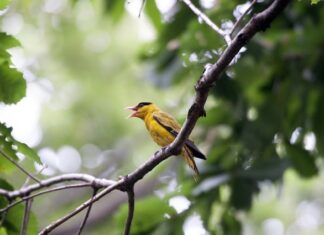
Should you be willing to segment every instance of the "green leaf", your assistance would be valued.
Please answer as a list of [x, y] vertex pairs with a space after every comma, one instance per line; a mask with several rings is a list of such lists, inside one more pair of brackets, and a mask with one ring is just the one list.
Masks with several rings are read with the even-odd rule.
[[[3, 32], [0, 32], [0, 47], [3, 51], [4, 50], [15, 47], [20, 46], [20, 42], [15, 38], [14, 37]], [[4, 1], [6, 0], [3, 0], [0, 2]], [[1, 6], [1, 2], [0, 4]]]
[[10, 68], [8, 62], [0, 64], [0, 103], [1, 101], [7, 104], [11, 104], [16, 103], [22, 99], [26, 94], [26, 82], [21, 72], [19, 72], [14, 68]]
[[27, 145], [23, 143], [16, 141], [15, 142], [16, 146], [17, 144], [18, 150], [19, 152], [25, 155], [25, 156], [30, 158], [40, 164], [41, 164], [40, 158], [39, 157], [35, 151]]
[[289, 163], [287, 159], [281, 159], [276, 157], [272, 157], [269, 159], [258, 159], [258, 160], [255, 165], [253, 165], [250, 169], [246, 170], [241, 170], [236, 173], [237, 176], [245, 178], [248, 178], [260, 181], [265, 180], [272, 180], [272, 181], [280, 179], [283, 175], [285, 171], [288, 167]]
[[118, 22], [122, 17], [125, 11], [124, 4], [125, 6], [125, 1], [121, 0], [106, 0], [105, 3], [105, 8], [108, 14], [112, 19], [114, 22]]
[[11, 137], [12, 127], [8, 127], [3, 123], [0, 122], [0, 132], [2, 136], [6, 136]]
[[1, 178], [0, 179], [0, 188], [3, 189], [11, 191], [14, 190], [14, 187], [11, 185], [5, 180]]
[[241, 234], [241, 230], [242, 228], [241, 223], [237, 220], [231, 210], [226, 210], [222, 216], [222, 220], [221, 223], [223, 230], [224, 234], [239, 235]]
[[311, 0], [311, 5], [316, 4], [320, 2], [320, 0]]
[[241, 209], [245, 210], [250, 209], [252, 205], [253, 195], [254, 193], [259, 191], [259, 189], [255, 180], [247, 179], [235, 178], [232, 183], [231, 186], [232, 191], [231, 193], [230, 200], [232, 205], [237, 209]]
[[288, 157], [291, 161], [292, 164], [294, 168], [299, 174], [301, 176], [306, 178], [314, 176], [318, 174], [318, 169], [315, 163], [315, 159], [313, 155], [309, 152], [302, 148], [301, 146], [297, 145], [287, 145], [286, 148], [287, 153]]
[[148, 0], [146, 0], [146, 2], [144, 8], [145, 8], [144, 10], [146, 14], [150, 20], [157, 31], [160, 31], [162, 27], [163, 26], [160, 12], [157, 7], [156, 5], [156, 1]]
[[5, 228], [4, 227], [0, 227], [0, 235], [7, 235], [8, 234]]
[[16, 168], [15, 167], [12, 163], [3, 156], [4, 155], [11, 158], [13, 160], [17, 160], [18, 158], [16, 154], [16, 151], [12, 149], [13, 142], [8, 139], [4, 136], [0, 136], [0, 172], [9, 172]]
[[225, 99], [235, 104], [238, 100], [239, 99], [240, 91], [237, 81], [236, 81], [229, 77], [224, 74], [225, 75], [222, 75], [221, 79], [218, 80], [217, 85], [212, 88], [213, 93], [216, 97]]
[[1, 0], [0, 3], [0, 10], [3, 10], [4, 9], [10, 4], [11, 0]]
[[[21, 230], [20, 232], [24, 215], [24, 206], [20, 204], [10, 209], [7, 215], [3, 224], [7, 229], [9, 235], [17, 235], [21, 234]], [[37, 221], [35, 216], [31, 211], [27, 230], [27, 234], [32, 234], [30, 235], [37, 234], [38, 232], [38, 228]]]
[[[0, 150], [4, 152], [4, 154], [5, 154], [13, 160], [18, 160], [17, 153], [18, 152], [22, 153], [23, 154], [27, 157], [39, 163], [41, 163], [39, 156], [38, 156], [34, 150], [27, 145], [18, 141], [14, 138], [13, 137], [11, 133], [13, 128], [9, 127], [8, 127], [4, 124], [0, 122]], [[12, 170], [13, 168], [12, 169], [13, 164], [11, 164], [8, 160], [1, 156], [0, 161], [0, 172], [3, 171]]]
[[[5, 190], [12, 191], [14, 190], [14, 187], [11, 186], [13, 185], [11, 185], [5, 180], [0, 178], [0, 188]], [[8, 203], [8, 199], [4, 196], [0, 196], [0, 208], [3, 208], [7, 206], [9, 202]], [[0, 217], [1, 219], [1, 215], [0, 213]], [[1, 232], [0, 234], [1, 235]]]

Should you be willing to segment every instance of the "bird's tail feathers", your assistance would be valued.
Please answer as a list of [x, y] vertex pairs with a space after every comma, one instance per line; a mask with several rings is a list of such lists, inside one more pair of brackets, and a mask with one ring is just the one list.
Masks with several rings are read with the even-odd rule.
[[194, 173], [194, 177], [193, 175], [195, 181], [198, 182], [199, 176], [199, 172], [195, 162], [193, 156], [191, 152], [187, 146], [184, 146], [183, 150], [183, 154], [182, 154], [185, 160], [191, 169], [193, 169]]
[[188, 139], [185, 143], [185, 146], [189, 149], [192, 154], [190, 154], [194, 157], [199, 158], [205, 160], [206, 160], [206, 156], [200, 151], [194, 143], [194, 142]]

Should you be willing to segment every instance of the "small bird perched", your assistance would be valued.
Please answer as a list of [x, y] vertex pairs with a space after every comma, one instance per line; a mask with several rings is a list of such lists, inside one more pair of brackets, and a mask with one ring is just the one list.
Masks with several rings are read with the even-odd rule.
[[[160, 146], [164, 147], [172, 143], [180, 131], [181, 127], [175, 119], [175, 118], [159, 109], [156, 105], [150, 102], [141, 102], [134, 106], [126, 108], [134, 112], [128, 116], [131, 117], [136, 117], [144, 120], [146, 127], [154, 141]], [[193, 157], [196, 157], [202, 159], [206, 159], [205, 155], [198, 149], [192, 141], [188, 139], [185, 143], [182, 149], [181, 154], [183, 156], [190, 168], [194, 170], [195, 174], [194, 178], [197, 179], [199, 172]]]

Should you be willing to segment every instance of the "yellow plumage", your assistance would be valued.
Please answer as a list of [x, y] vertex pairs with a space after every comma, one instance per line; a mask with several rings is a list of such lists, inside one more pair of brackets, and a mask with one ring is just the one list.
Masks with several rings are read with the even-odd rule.
[[[181, 128], [177, 121], [170, 115], [164, 112], [158, 108], [155, 104], [148, 102], [142, 102], [137, 105], [127, 108], [134, 111], [129, 117], [137, 117], [144, 120], [145, 125], [151, 136], [154, 141], [160, 146], [164, 147], [172, 143], [177, 135]], [[191, 140], [187, 140], [181, 152], [181, 154], [184, 158], [189, 166], [189, 167], [193, 169], [195, 173], [195, 179], [197, 179], [199, 172], [195, 163], [193, 157], [197, 157], [202, 159], [206, 159], [204, 155], [197, 148]]]

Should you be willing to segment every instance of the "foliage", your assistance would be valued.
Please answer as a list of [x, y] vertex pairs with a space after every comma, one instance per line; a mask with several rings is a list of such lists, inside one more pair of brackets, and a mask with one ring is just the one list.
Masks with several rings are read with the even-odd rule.
[[11, 1], [12, 0], [3, 0], [2, 2], [1, 0], [0, 6], [0, 10], [2, 10], [6, 8], [7, 6], [8, 8], [8, 6]]
[[26, 88], [26, 82], [23, 78], [22, 74], [15, 69], [10, 66], [10, 55], [6, 50], [13, 47], [19, 46], [19, 42], [12, 36], [10, 36], [0, 31], [0, 101], [5, 103], [10, 104], [18, 102], [21, 98], [25, 96]]
[[[301, 1], [294, 4], [279, 18], [273, 24], [270, 29], [255, 38], [247, 47], [247, 51], [243, 53], [237, 63], [232, 65], [213, 89], [206, 119], [200, 121], [202, 127], [201, 138], [207, 140], [209, 133], [215, 132], [215, 127], [226, 128], [230, 134], [220, 134], [207, 145], [211, 146], [208, 156], [207, 165], [202, 171], [201, 182], [224, 172], [231, 173], [231, 179], [221, 187], [229, 187], [231, 193], [224, 203], [229, 206], [222, 216], [222, 229], [225, 234], [241, 234], [240, 222], [230, 211], [247, 210], [252, 207], [254, 195], [259, 194], [259, 182], [266, 181], [279, 182], [287, 169], [293, 168], [301, 177], [310, 178], [319, 174], [319, 161], [324, 155], [323, 123], [324, 117], [324, 105], [323, 72], [321, 62], [323, 58], [323, 37], [315, 33], [324, 28], [323, 6], [312, 7], [307, 3]], [[199, 78], [204, 64], [215, 62], [225, 46], [223, 39], [207, 26], [199, 21], [195, 15], [181, 2], [176, 3], [176, 11], [165, 24], [159, 24], [159, 19], [167, 16], [157, 16], [154, 1], [149, 1], [145, 10], [157, 33], [157, 40], [143, 48], [154, 48], [153, 53], [143, 49], [141, 59], [154, 63], [156, 73], [172, 73], [173, 84], [181, 84], [192, 83]], [[234, 1], [219, 1], [219, 6], [215, 9], [207, 9], [207, 14], [216, 24], [233, 18], [231, 11], [236, 7]], [[210, 202], [191, 207], [192, 211], [208, 211], [211, 206], [221, 202], [217, 193]], [[192, 188], [186, 196], [191, 196], [193, 200], [208, 201], [209, 196], [220, 189], [214, 187], [197, 197], [191, 195]], [[257, 4], [253, 13], [266, 6], [266, 2]], [[208, 231], [213, 231], [214, 222], [208, 225]], [[211, 211], [205, 223], [214, 215]], [[315, 139], [308, 139], [315, 134]], [[315, 142], [316, 146], [308, 147]]]
[[[162, 201], [155, 195], [136, 201], [135, 219], [132, 231], [136, 234], [179, 234], [186, 219], [194, 213], [199, 213], [205, 227], [211, 234], [240, 234], [242, 230], [242, 222], [237, 212], [250, 210], [253, 206], [255, 197], [260, 191], [260, 183], [266, 181], [275, 184], [282, 181], [285, 173], [292, 168], [300, 177], [307, 178], [318, 177], [322, 168], [321, 164], [324, 154], [324, 91], [323, 83], [324, 73], [322, 62], [324, 58], [323, 47], [324, 35], [319, 33], [324, 30], [324, 9], [319, 1], [304, 2], [294, 2], [271, 26], [267, 31], [255, 37], [241, 54], [237, 62], [232, 64], [213, 88], [206, 107], [207, 117], [200, 120], [195, 139], [199, 139], [208, 149], [208, 160], [199, 166], [201, 172], [200, 183], [194, 184], [182, 166], [176, 168], [181, 186], [171, 192], [161, 186], [164, 196]], [[154, 67], [151, 80], [161, 79], [157, 83], [169, 87], [192, 87], [195, 81], [199, 78], [206, 63], [214, 63], [226, 46], [225, 41], [206, 25], [201, 23], [185, 4], [178, 0], [172, 11], [164, 15], [157, 7], [156, 1], [146, 0], [144, 11], [156, 33], [156, 40], [145, 44], [137, 55], [143, 64], [148, 63]], [[107, 102], [112, 105], [122, 89], [130, 84], [129, 80], [120, 81], [118, 76], [121, 71], [125, 72], [126, 63], [118, 64], [112, 56], [108, 70], [118, 78], [110, 80], [111, 92], [110, 100], [101, 99], [95, 103], [87, 98], [73, 104], [70, 119], [65, 116], [61, 118], [48, 113], [46, 117], [52, 134], [64, 130], [68, 133], [60, 139], [56, 139], [49, 134], [43, 143], [56, 146], [74, 139], [77, 146], [85, 139], [90, 142], [97, 140], [102, 147], [108, 142], [113, 144], [117, 136], [127, 132], [120, 115], [108, 124], [106, 118], [115, 113], [120, 106], [106, 109]], [[57, 60], [61, 59], [67, 70], [68, 77], [81, 72], [84, 76], [80, 80], [79, 96], [105, 93], [106, 71], [90, 58], [79, 46], [87, 35], [82, 35], [76, 39], [70, 25], [63, 19], [62, 27], [53, 32], [57, 35], [63, 34], [65, 43], [59, 44], [53, 55]], [[20, 45], [16, 38], [0, 32], [0, 101], [6, 104], [16, 103], [26, 95], [26, 82], [21, 73], [11, 66], [10, 55], [7, 50]], [[0, 150], [17, 162], [19, 152], [39, 163], [39, 158], [35, 152], [25, 144], [18, 141], [12, 136], [12, 129], [0, 122]], [[233, 20], [232, 12], [241, 1], [220, 0], [217, 7], [205, 9], [208, 16], [219, 26]], [[24, 210], [23, 206], [15, 206], [5, 217], [0, 230], [0, 234], [19, 234]], [[105, 13], [111, 24], [121, 27], [125, 14], [125, 1], [112, 0], [102, 2]], [[190, 199], [191, 205], [185, 212], [176, 214], [166, 201], [175, 195], [182, 195]], [[120, 208], [114, 220], [116, 235], [121, 233], [127, 212], [126, 205]], [[12, 164], [0, 157], [0, 172], [10, 172], [15, 168]], [[36, 218], [32, 214], [28, 234], [36, 234], [37, 230]], [[269, 1], [264, 1], [256, 4], [253, 11], [247, 18], [266, 7]], [[0, 178], [0, 188], [9, 189], [13, 187], [6, 181]], [[127, 57], [128, 47], [117, 53], [122, 57]], [[90, 127], [82, 120], [83, 115], [92, 120]], [[1, 208], [8, 204], [4, 197], [0, 197]], [[80, 51], [80, 60], [74, 61], [76, 49]], [[10, 1], [1, 1], [0, 9], [4, 9]], [[96, 82], [98, 86], [94, 89], [89, 85]], [[193, 1], [200, 8], [205, 8], [197, 1]], [[189, 97], [193, 95], [193, 89], [187, 92]], [[107, 60], [104, 56], [99, 55], [100, 59]], [[98, 75], [102, 79], [93, 80]], [[212, 186], [204, 186], [212, 181]], [[111, 50], [120, 51], [112, 46]], [[163, 102], [161, 96], [156, 96]], [[59, 123], [59, 129], [54, 123]]]

